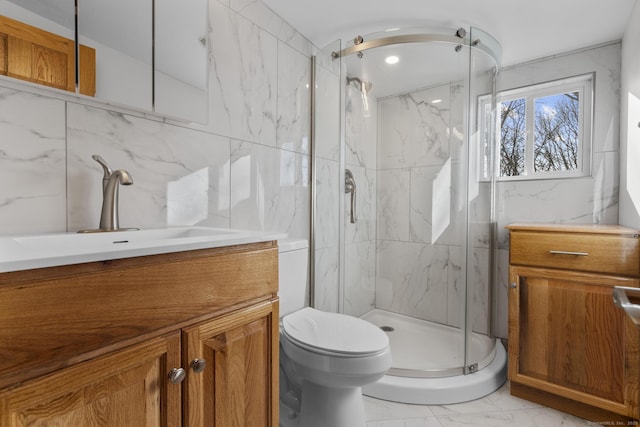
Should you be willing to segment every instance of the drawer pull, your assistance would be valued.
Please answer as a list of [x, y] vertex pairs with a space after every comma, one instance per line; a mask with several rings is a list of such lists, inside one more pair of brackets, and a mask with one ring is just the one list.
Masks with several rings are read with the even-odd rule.
[[564, 251], [550, 250], [549, 253], [555, 255], [564, 255], [583, 256], [587, 256], [590, 255], [586, 252], [582, 252]]

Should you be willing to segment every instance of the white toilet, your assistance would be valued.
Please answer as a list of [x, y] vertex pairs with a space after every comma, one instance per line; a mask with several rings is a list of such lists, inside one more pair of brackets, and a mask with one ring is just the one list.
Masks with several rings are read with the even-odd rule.
[[359, 318], [336, 313], [324, 312], [304, 306], [307, 277], [308, 245], [306, 240], [285, 239], [279, 242], [280, 350], [280, 427], [365, 427], [365, 420], [361, 387], [379, 380], [391, 366], [391, 357], [387, 335], [376, 326]]

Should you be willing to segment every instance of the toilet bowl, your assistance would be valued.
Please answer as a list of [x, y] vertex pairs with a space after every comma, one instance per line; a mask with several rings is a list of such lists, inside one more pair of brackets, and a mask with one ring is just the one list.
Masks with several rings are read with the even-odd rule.
[[308, 247], [305, 241], [279, 241], [280, 253], [280, 296], [281, 302], [280, 341], [280, 427], [365, 427], [365, 420], [361, 388], [382, 378], [391, 365], [391, 357], [387, 335], [371, 323], [355, 317], [342, 314], [326, 312], [304, 306], [304, 293], [306, 286], [306, 266]]

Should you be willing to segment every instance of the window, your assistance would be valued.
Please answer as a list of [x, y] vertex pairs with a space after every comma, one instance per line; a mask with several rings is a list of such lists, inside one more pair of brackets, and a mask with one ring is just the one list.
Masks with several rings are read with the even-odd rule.
[[[497, 95], [497, 122], [496, 127], [499, 134], [499, 179], [506, 180], [556, 178], [586, 176], [590, 175], [591, 141], [592, 87], [593, 75], [586, 75], [502, 92]], [[490, 112], [489, 97], [481, 99], [481, 111]]]

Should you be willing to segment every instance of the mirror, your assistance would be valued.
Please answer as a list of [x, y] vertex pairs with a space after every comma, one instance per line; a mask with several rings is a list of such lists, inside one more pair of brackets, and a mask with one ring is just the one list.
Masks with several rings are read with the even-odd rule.
[[[92, 97], [109, 104], [115, 104], [178, 119], [206, 123], [208, 116], [208, 4], [207, 0], [195, 0], [184, 3], [173, 0], [140, 0], [133, 2], [125, 0], [0, 0], [0, 74]], [[76, 37], [78, 54], [76, 60]]]
[[94, 50], [95, 58], [95, 71], [88, 68], [91, 61], [86, 60], [87, 52], [81, 49], [79, 57], [79, 84], [81, 88], [86, 80], [95, 77], [95, 98], [147, 111], [152, 110], [153, 90], [152, 69], [153, 7], [152, 0], [139, 0], [132, 2], [128, 0], [78, 0], [78, 43]]
[[207, 122], [208, 108], [208, 50], [207, 46], [208, 24], [207, 0], [181, 2], [174, 0], [155, 0], [155, 80], [154, 107], [156, 112], [170, 116], [203, 123]]

